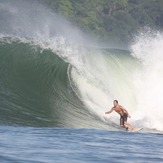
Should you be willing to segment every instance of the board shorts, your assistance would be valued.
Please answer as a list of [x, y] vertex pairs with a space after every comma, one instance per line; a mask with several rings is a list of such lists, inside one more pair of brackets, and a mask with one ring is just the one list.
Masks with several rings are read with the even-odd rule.
[[124, 126], [124, 123], [128, 121], [127, 120], [128, 115], [125, 113], [124, 112], [123, 116], [120, 117], [120, 125], [123, 126]]

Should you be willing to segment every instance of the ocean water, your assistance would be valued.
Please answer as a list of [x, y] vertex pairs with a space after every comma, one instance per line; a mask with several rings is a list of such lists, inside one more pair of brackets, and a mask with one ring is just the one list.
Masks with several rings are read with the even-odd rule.
[[[96, 42], [92, 38], [85, 34], [61, 16], [55, 13], [39, 1], [28, 0], [1, 0], [0, 3], [0, 134], [0, 162], [111, 162], [163, 162], [162, 134], [163, 134], [163, 68], [163, 52], [162, 48], [163, 44], [163, 36], [161, 32], [146, 28], [138, 33], [131, 44], [130, 48], [126, 50], [118, 48], [114, 49]], [[108, 115], [104, 113], [111, 108], [114, 99], [117, 99], [121, 105], [127, 109], [131, 116], [130, 122], [136, 127], [143, 127], [142, 131], [137, 133], [127, 132], [120, 128], [119, 123], [119, 116], [115, 113]]]
[[0, 127], [1, 136], [0, 139], [0, 158], [1, 162], [15, 162], [19, 163], [24, 162], [52, 163], [69, 162], [75, 163], [94, 162], [102, 162], [106, 163], [111, 162], [121, 163], [134, 162], [138, 163], [155, 162], [163, 162], [163, 147], [162, 143], [163, 139], [162, 134], [138, 133], [132, 133], [120, 131], [112, 131], [92, 129], [74, 129], [52, 128], [13, 127], [3, 126], [5, 127]]

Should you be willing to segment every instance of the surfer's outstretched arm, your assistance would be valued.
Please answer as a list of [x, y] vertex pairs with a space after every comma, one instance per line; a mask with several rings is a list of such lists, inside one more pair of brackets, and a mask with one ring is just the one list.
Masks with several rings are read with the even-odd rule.
[[109, 113], [113, 112], [114, 109], [113, 108], [109, 111], [104, 113], [107, 114], [111, 114]]

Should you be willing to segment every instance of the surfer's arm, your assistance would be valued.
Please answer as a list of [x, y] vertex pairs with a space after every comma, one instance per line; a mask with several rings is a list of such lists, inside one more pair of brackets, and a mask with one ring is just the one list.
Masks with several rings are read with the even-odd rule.
[[106, 114], [111, 114], [109, 113], [113, 112], [114, 109], [113, 108], [107, 112], [104, 113]]
[[121, 106], [121, 108], [124, 112], [125, 113], [127, 114], [130, 119], [131, 117], [126, 109]]

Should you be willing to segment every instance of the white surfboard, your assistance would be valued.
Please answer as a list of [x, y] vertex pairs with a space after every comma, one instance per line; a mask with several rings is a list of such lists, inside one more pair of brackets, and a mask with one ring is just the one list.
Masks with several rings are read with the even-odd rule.
[[132, 130], [127, 130], [130, 132], [138, 132], [142, 130], [144, 128], [135, 128]]

